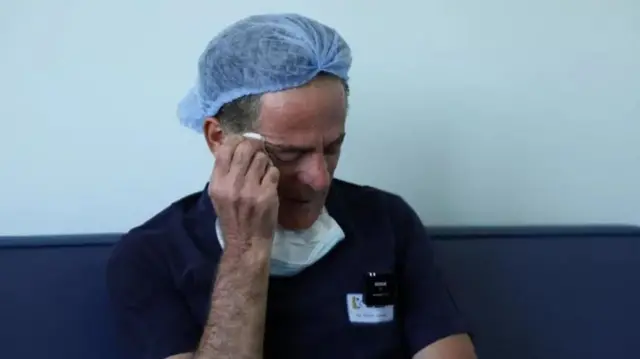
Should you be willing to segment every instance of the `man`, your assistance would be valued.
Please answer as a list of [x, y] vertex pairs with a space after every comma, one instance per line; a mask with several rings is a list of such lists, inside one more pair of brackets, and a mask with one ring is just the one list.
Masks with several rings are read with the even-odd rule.
[[108, 287], [133, 358], [248, 359], [270, 358], [285, 359], [368, 358], [475, 359], [475, 352], [457, 311], [433, 264], [432, 249], [418, 216], [400, 197], [380, 190], [333, 179], [345, 133], [348, 91], [347, 84], [351, 58], [350, 48], [333, 29], [297, 14], [252, 16], [234, 24], [213, 39], [200, 59], [197, 85], [178, 107], [182, 123], [204, 134], [205, 140], [216, 160], [210, 181], [203, 191], [182, 198], [145, 223], [127, 233], [117, 245], [108, 264]]

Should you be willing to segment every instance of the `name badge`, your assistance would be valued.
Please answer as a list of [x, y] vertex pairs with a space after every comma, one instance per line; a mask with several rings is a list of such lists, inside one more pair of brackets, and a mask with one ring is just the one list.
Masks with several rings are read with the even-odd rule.
[[363, 294], [347, 294], [346, 298], [347, 302], [347, 310], [350, 323], [381, 323], [393, 321], [394, 317], [394, 306], [393, 304], [382, 306], [377, 306], [373, 307], [365, 305], [363, 298]]
[[365, 275], [365, 282], [364, 303], [370, 307], [383, 307], [389, 305], [395, 304], [396, 296], [396, 286], [395, 275], [386, 273], [380, 273], [370, 272]]

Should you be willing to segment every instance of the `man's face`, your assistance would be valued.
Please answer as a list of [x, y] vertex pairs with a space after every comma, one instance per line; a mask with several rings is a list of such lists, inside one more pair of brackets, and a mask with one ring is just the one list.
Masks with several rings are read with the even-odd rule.
[[261, 105], [257, 131], [265, 137], [267, 150], [275, 165], [280, 171], [279, 196], [280, 201], [279, 224], [286, 229], [304, 229], [310, 227], [321, 213], [339, 158], [341, 147], [345, 134], [346, 106], [347, 102], [345, 90], [341, 81], [332, 77], [319, 77], [304, 87], [273, 93], [264, 94], [261, 99]]

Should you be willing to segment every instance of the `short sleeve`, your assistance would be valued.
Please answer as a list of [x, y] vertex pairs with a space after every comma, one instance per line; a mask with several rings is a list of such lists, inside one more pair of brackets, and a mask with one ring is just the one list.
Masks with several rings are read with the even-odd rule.
[[153, 254], [154, 249], [147, 246], [150, 242], [134, 235], [126, 235], [114, 249], [107, 266], [107, 286], [119, 328], [118, 336], [126, 347], [128, 357], [144, 359], [164, 359], [173, 355], [195, 351], [199, 341], [200, 332], [191, 314], [185, 301], [171, 284], [170, 276], [162, 271], [167, 271], [167, 266], [162, 266], [161, 257]]
[[402, 199], [395, 196], [391, 207], [394, 218], [394, 224], [398, 242], [399, 306], [399, 314], [403, 323], [407, 348], [412, 356], [422, 349], [438, 340], [449, 336], [469, 332], [439, 271], [434, 264], [433, 249], [424, 226], [415, 211]]

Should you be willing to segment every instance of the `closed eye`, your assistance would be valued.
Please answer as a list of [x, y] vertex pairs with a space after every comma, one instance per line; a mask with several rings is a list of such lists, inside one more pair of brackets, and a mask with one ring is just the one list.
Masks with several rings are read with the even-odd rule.
[[[315, 149], [311, 147], [308, 148], [278, 145], [266, 143], [265, 146], [271, 157], [281, 162], [293, 162], [298, 160], [307, 154], [315, 151]], [[345, 134], [342, 134], [339, 138], [329, 143], [323, 150], [324, 155], [334, 155], [340, 152], [341, 147], [344, 140]]]
[[273, 157], [275, 157], [278, 161], [283, 162], [292, 162], [297, 160], [301, 158], [305, 153], [306, 152], [300, 151], [287, 151], [283, 152], [272, 152]]

